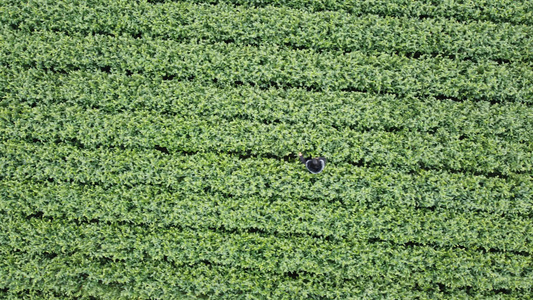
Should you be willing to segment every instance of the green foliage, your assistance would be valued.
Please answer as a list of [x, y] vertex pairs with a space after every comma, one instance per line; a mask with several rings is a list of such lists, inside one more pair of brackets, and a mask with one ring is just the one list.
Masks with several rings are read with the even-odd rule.
[[279, 88], [303, 88], [315, 91], [365, 91], [375, 93], [392, 93], [402, 96], [413, 95], [423, 97], [432, 96], [464, 100], [469, 99], [496, 102], [506, 101], [533, 102], [533, 70], [530, 63], [516, 63], [500, 65], [489, 61], [477, 63], [436, 58], [409, 59], [404, 57], [386, 54], [375, 56], [368, 56], [361, 52], [351, 52], [344, 54], [333, 52], [317, 52], [313, 50], [285, 50], [272, 46], [239, 46], [235, 44], [205, 44], [201, 42], [183, 43], [167, 40], [143, 40], [127, 37], [92, 36], [84, 37], [75, 37], [49, 32], [29, 34], [4, 29], [5, 40], [0, 51], [0, 63], [7, 64], [15, 69], [32, 67], [59, 72], [68, 72], [78, 70], [104, 70], [112, 73], [121, 72], [181, 80], [191, 80], [226, 87], [245, 84], [265, 89], [272, 87]]
[[[110, 7], [107, 2], [86, 6], [79, 5], [72, 1], [51, 4], [47, 1], [35, 1], [31, 6], [20, 4], [5, 7], [10, 26], [28, 32], [44, 30], [79, 35], [94, 34], [98, 35], [125, 36], [173, 40], [182, 42], [200, 40], [204, 43], [236, 43], [240, 45], [277, 45], [291, 49], [312, 49], [316, 51], [334, 51], [347, 52], [360, 51], [374, 55], [385, 53], [405, 55], [424, 55], [452, 57], [477, 61], [491, 60], [500, 61], [532, 61], [531, 45], [533, 41], [533, 32], [530, 26], [485, 22], [458, 23], [445, 19], [423, 19], [404, 17], [383, 17], [371, 14], [357, 16], [341, 12], [330, 12], [312, 13], [300, 10], [273, 7], [259, 8], [237, 8], [226, 5], [209, 6], [178, 2], [154, 6], [147, 3], [135, 4], [127, 2]], [[32, 18], [37, 11], [41, 18]]]
[[[532, 1], [489, 0], [475, 1], [346, 0], [176, 1], [2, 1], [0, 5], [0, 256], [0, 299], [103, 299], [525, 299], [533, 291], [533, 133]], [[318, 175], [309, 174], [296, 158], [299, 151], [328, 158], [326, 169]]]
[[[526, 0], [455, 0], [443, 1], [421, 0], [309, 0], [187, 0], [194, 3], [209, 3], [213, 4], [228, 3], [250, 7], [283, 6], [315, 12], [334, 10], [344, 11], [359, 16], [370, 14], [375, 14], [385, 16], [405, 16], [422, 19], [429, 18], [447, 18], [464, 22], [475, 21], [509, 22], [515, 24], [522, 24], [533, 25], [533, 2]], [[172, 0], [152, 0], [148, 2], [172, 2]]]

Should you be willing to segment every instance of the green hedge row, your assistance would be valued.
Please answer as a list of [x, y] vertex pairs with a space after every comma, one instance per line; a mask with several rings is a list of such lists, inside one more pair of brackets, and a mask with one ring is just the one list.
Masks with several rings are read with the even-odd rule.
[[[326, 0], [188, 0], [188, 2], [218, 4], [227, 3], [247, 7], [284, 6], [314, 12], [333, 10], [345, 11], [358, 16], [369, 14], [374, 14], [397, 17], [404, 16], [422, 19], [429, 18], [449, 18], [463, 22], [481, 21], [504, 22], [533, 25], [533, 2], [526, 0], [459, 0], [443, 1], [421, 0], [414, 1], [410, 0]], [[170, 2], [173, 0], [149, 0], [149, 2]]]
[[54, 106], [60, 103], [85, 109], [95, 109], [107, 113], [142, 111], [152, 111], [155, 115], [175, 116], [200, 119], [204, 116], [218, 117], [226, 121], [239, 119], [265, 123], [294, 125], [304, 123], [313, 126], [321, 125], [334, 127], [340, 130], [347, 128], [357, 131], [419, 131], [432, 133], [447, 132], [469, 140], [478, 141], [484, 137], [495, 137], [505, 141], [530, 143], [533, 130], [533, 106], [517, 103], [509, 103], [490, 105], [486, 102], [458, 102], [426, 98], [400, 98], [393, 95], [350, 92], [311, 92], [301, 89], [262, 89], [246, 86], [222, 88], [195, 82], [159, 80], [142, 74], [131, 76], [101, 72], [73, 71], [68, 74], [53, 73], [34, 69], [16, 71], [0, 67], [0, 92], [5, 95], [2, 105], [15, 111], [19, 103], [39, 107]]
[[193, 80], [205, 83], [215, 83], [219, 86], [252, 85], [262, 88], [275, 87], [287, 88], [296, 87], [319, 91], [337, 90], [354, 91], [364, 91], [404, 95], [448, 97], [464, 100], [485, 100], [495, 102], [515, 101], [533, 102], [533, 70], [529, 64], [521, 63], [498, 65], [493, 62], [477, 63], [434, 58], [410, 59], [384, 54], [377, 56], [368, 56], [359, 52], [341, 54], [334, 52], [319, 53], [312, 50], [282, 50], [275, 46], [265, 47], [237, 46], [233, 44], [204, 44], [200, 41], [184, 44], [173, 41], [141, 40], [128, 37], [114, 38], [107, 36], [72, 37], [56, 33], [35, 33], [31, 35], [4, 29], [4, 42], [0, 48], [0, 64], [8, 65], [15, 70], [32, 67], [47, 69], [59, 72], [68, 72], [79, 69], [86, 70], [106, 70], [112, 73], [118, 71], [143, 74], [156, 77], [179, 80]]
[[[375, 209], [356, 204], [326, 203], [279, 196], [274, 200], [254, 196], [229, 198], [218, 193], [212, 194], [178, 192], [173, 193], [149, 186], [139, 186], [128, 191], [124, 188], [103, 189], [99, 187], [82, 188], [76, 184], [45, 185], [41, 184], [19, 184], [7, 182], [1, 187], [13, 189], [3, 191], [2, 211], [10, 212], [10, 217], [29, 218], [42, 215], [43, 219], [75, 224], [120, 224], [127, 226], [170, 228], [188, 228], [192, 230], [219, 230], [229, 234], [258, 232], [264, 235], [282, 238], [295, 238], [301, 236], [334, 242], [351, 241], [363, 244], [371, 242], [399, 245], [427, 246], [436, 249], [466, 249], [473, 252], [505, 253], [527, 258], [532, 252], [528, 244], [528, 237], [531, 233], [531, 221], [529, 217], [512, 216], [503, 217], [499, 214], [479, 212], [465, 212], [442, 210], [429, 210], [388, 206]], [[370, 196], [376, 201], [387, 197], [385, 192]], [[43, 191], [22, 189], [43, 186]], [[362, 189], [349, 196], [365, 194]], [[56, 202], [57, 195], [65, 198]], [[26, 209], [17, 212], [13, 209]]]
[[[527, 289], [498, 289], [501, 284], [485, 283], [486, 287], [494, 286], [494, 288], [483, 292], [470, 288], [474, 292], [469, 294], [465, 289], [448, 289], [443, 285], [435, 287], [422, 281], [415, 283], [416, 289], [407, 289], [405, 282], [393, 282], [389, 279], [373, 278], [369, 280], [358, 280], [338, 281], [332, 276], [317, 277], [309, 274], [302, 274], [298, 276], [281, 276], [252, 269], [244, 269], [237, 267], [225, 267], [201, 264], [178, 268], [168, 262], [155, 260], [149, 262], [140, 260], [128, 262], [118, 261], [104, 265], [97, 261], [90, 260], [82, 256], [59, 256], [51, 261], [10, 252], [3, 254], [8, 260], [19, 261], [20, 272], [13, 274], [13, 268], [4, 266], [4, 261], [0, 262], [1, 277], [10, 291], [22, 292], [25, 296], [36, 290], [45, 295], [59, 294], [58, 298], [69, 296], [70, 299], [91, 296], [101, 299], [133, 298], [148, 299], [152, 298], [183, 299], [185, 293], [191, 298], [202, 298], [231, 299], [248, 297], [284, 299], [343, 299], [392, 297], [403, 298], [425, 298], [429, 297], [443, 299], [463, 298], [478, 292], [477, 299], [484, 299], [491, 295], [496, 299], [501, 299], [502, 290], [509, 299], [527, 293]], [[25, 278], [23, 273], [35, 273], [32, 279]], [[24, 289], [19, 283], [33, 287]], [[58, 275], [58, 270], [65, 270]], [[97, 229], [89, 227], [89, 231]], [[456, 281], [463, 282], [459, 277]]]
[[[148, 185], [181, 192], [180, 186], [195, 192], [209, 191], [230, 197], [291, 198], [336, 202], [362, 205], [376, 209], [389, 205], [398, 208], [427, 208], [466, 211], [483, 211], [504, 216], [527, 215], [532, 211], [531, 178], [525, 175], [511, 179], [491, 178], [448, 173], [440, 171], [427, 171], [411, 175], [388, 168], [370, 168], [356, 167], [343, 163], [331, 164], [320, 183], [309, 182], [311, 176], [300, 172], [304, 166], [293, 164], [296, 160], [283, 163], [277, 160], [252, 157], [244, 160], [228, 155], [199, 155], [190, 156], [179, 153], [170, 156], [162, 154], [156, 150], [137, 151], [129, 149], [116, 152], [80, 150], [72, 146], [45, 146], [3, 142], [5, 179], [43, 182], [49, 180], [101, 186], [105, 189], [125, 185], [129, 188]], [[302, 187], [299, 180], [316, 187], [312, 191]], [[220, 168], [209, 167], [213, 161], [220, 161]], [[189, 166], [184, 170], [180, 169], [180, 165]], [[255, 182], [246, 179], [258, 177]], [[314, 193], [322, 188], [320, 194]], [[292, 176], [298, 176], [296, 182]]]
[[462, 139], [458, 133], [442, 130], [432, 134], [425, 132], [414, 132], [358, 131], [346, 128], [340, 129], [320, 124], [268, 124], [238, 119], [229, 121], [217, 116], [194, 117], [186, 118], [179, 116], [161, 116], [148, 111], [142, 111], [108, 114], [97, 110], [63, 104], [35, 108], [10, 105], [0, 109], [2, 126], [0, 132], [3, 136], [26, 141], [39, 141], [48, 143], [65, 142], [89, 149], [112, 147], [135, 149], [153, 149], [157, 147], [165, 148], [169, 152], [228, 152], [243, 156], [250, 155], [271, 155], [280, 158], [302, 151], [318, 152], [330, 158], [332, 163], [349, 162], [367, 166], [381, 166], [406, 171], [416, 172], [420, 169], [443, 169], [455, 172], [466, 172], [486, 175], [507, 176], [530, 173], [533, 169], [533, 144], [502, 140], [491, 136]]
[[[378, 238], [399, 243], [417, 242], [446, 246], [460, 245], [480, 249], [495, 249], [531, 252], [527, 242], [531, 221], [528, 216], [531, 212], [531, 178], [527, 175], [518, 182], [508, 182], [480, 181], [486, 188], [478, 188], [476, 192], [463, 191], [463, 211], [443, 209], [447, 202], [460, 201], [461, 190], [453, 186], [437, 188], [430, 186], [420, 192], [405, 178], [403, 183], [393, 176], [377, 171], [357, 170], [355, 174], [340, 177], [334, 173], [347, 171], [331, 166], [333, 174], [314, 184], [308, 174], [300, 173], [302, 167], [295, 163], [273, 163], [263, 167], [266, 171], [250, 173], [251, 167], [261, 164], [261, 160], [252, 160], [243, 167], [227, 156], [202, 155], [175, 159], [128, 151], [79, 151], [71, 147], [25, 146], [30, 149], [23, 151], [20, 145], [18, 150], [12, 146], [2, 151], [11, 154], [3, 159], [2, 175], [13, 181], [70, 182], [78, 184], [98, 185], [105, 189], [121, 185], [123, 190], [134, 189], [136, 193], [120, 192], [125, 199], [112, 211], [98, 209], [98, 204], [84, 208], [82, 203], [89, 202], [91, 198], [102, 198], [100, 205], [113, 206], [116, 193], [106, 197], [107, 192], [99, 188], [78, 199], [72, 192], [68, 196], [81, 212], [64, 210], [66, 215], [54, 215], [56, 211], [62, 211], [61, 205], [45, 199], [54, 194], [54, 189], [44, 193], [44, 202], [52, 205], [48, 213], [57, 218], [80, 219], [105, 218], [167, 226], [186, 225], [184, 226], [255, 228], [266, 232], [311, 234], [338, 239]], [[472, 203], [489, 204], [493, 195], [495, 199], [503, 197], [499, 204], [509, 214], [503, 219], [501, 213], [474, 211], [468, 211]], [[13, 185], [7, 190], [18, 191], [14, 194], [5, 193], [5, 198], [14, 201], [31, 197], [19, 186]], [[177, 191], [175, 195], [162, 190], [150, 188], [143, 193], [146, 183]], [[145, 199], [138, 204], [144, 212], [136, 210], [131, 205], [136, 199]], [[473, 189], [476, 179], [461, 179], [472, 183], [464, 185]], [[24, 203], [6, 205], [6, 209], [13, 210]], [[180, 201], [186, 201], [183, 206], [173, 206]], [[495, 186], [504, 186], [497, 192], [493, 191]], [[133, 212], [124, 211], [128, 203]], [[35, 204], [29, 204], [30, 211], [36, 209]], [[295, 223], [297, 216], [306, 216]], [[60, 187], [58, 193], [66, 196]], [[459, 203], [447, 205], [461, 207]], [[515, 215], [523, 211], [525, 216]], [[421, 200], [426, 194], [429, 199]], [[250, 178], [258, 179], [250, 183]]]
[[533, 30], [528, 26], [518, 26], [480, 22], [464, 24], [445, 20], [381, 17], [374, 15], [356, 16], [335, 12], [312, 13], [304, 11], [270, 7], [258, 9], [233, 7], [224, 5], [209, 6], [186, 3], [169, 3], [162, 5], [123, 3], [116, 4], [102, 3], [97, 6], [86, 6], [70, 1], [66, 3], [43, 0], [30, 5], [20, 4], [5, 7], [2, 23], [27, 32], [44, 30], [65, 32], [71, 35], [104, 34], [170, 39], [181, 41], [200, 40], [205, 43], [227, 42], [242, 45], [277, 45], [300, 49], [305, 48], [317, 51], [360, 51], [374, 55], [385, 53], [405, 55], [428, 55], [450, 56], [458, 59], [512, 61], [532, 61]]
[[[505, 289], [512, 291], [531, 289], [531, 257], [501, 253], [483, 253], [466, 249], [435, 249], [425, 246], [406, 246], [383, 243], [363, 243], [349, 240], [335, 243], [307, 237], [293, 237], [287, 238], [250, 233], [224, 233], [176, 228], [163, 229], [155, 225], [147, 228], [112, 224], [75, 224], [54, 220], [3, 219], [4, 230], [0, 235], [7, 243], [2, 246], [3, 250], [13, 248], [28, 257], [44, 252], [51, 256], [50, 263], [57, 265], [67, 257], [66, 261], [81, 264], [80, 268], [71, 268], [69, 273], [57, 277], [65, 279], [82, 271], [86, 274], [85, 285], [92, 281], [100, 281], [105, 284], [119, 283], [124, 286], [132, 285], [143, 279], [139, 274], [162, 267], [162, 262], [176, 271], [175, 276], [184, 271], [196, 272], [204, 266], [208, 270], [232, 270], [244, 273], [242, 277], [261, 275], [259, 287], [278, 286], [291, 281], [297, 286], [304, 287], [302, 280], [306, 278], [317, 294], [339, 289], [344, 291], [361, 292], [361, 282], [369, 279], [380, 285], [391, 284], [398, 292], [404, 289], [424, 289], [430, 291], [438, 291], [438, 283], [451, 291], [459, 291], [469, 286], [478, 292]], [[134, 274], [122, 273], [118, 266], [139, 268]], [[177, 282], [190, 283], [193, 278], [181, 277]], [[22, 246], [16, 240], [28, 240], [29, 244]], [[144, 262], [140, 266], [135, 262]], [[220, 282], [227, 285], [229, 281]]]

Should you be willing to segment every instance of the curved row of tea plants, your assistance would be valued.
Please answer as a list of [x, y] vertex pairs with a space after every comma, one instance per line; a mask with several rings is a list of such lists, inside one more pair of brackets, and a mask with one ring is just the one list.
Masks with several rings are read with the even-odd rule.
[[380, 93], [392, 93], [400, 95], [431, 96], [455, 98], [459, 100], [484, 100], [494, 102], [515, 101], [533, 103], [533, 70], [530, 63], [516, 63], [501, 65], [488, 61], [478, 63], [435, 58], [413, 59], [391, 55], [369, 56], [359, 52], [340, 54], [336, 52], [316, 52], [312, 50], [286, 50], [271, 46], [252, 47], [229, 44], [180, 43], [168, 40], [142, 40], [129, 37], [92, 36], [74, 37], [63, 34], [44, 32], [29, 34], [3, 29], [5, 36], [0, 52], [0, 63], [18, 70], [33, 67], [62, 72], [81, 70], [104, 70], [110, 72], [142, 73], [149, 76], [180, 80], [193, 80], [204, 83], [215, 83], [219, 86], [251, 85], [263, 88], [275, 87], [284, 88], [298, 87], [319, 91], [337, 90], [352, 91], [366, 91]]
[[[315, 185], [308, 177], [296, 178], [299, 166], [292, 163], [271, 163], [272, 167], [253, 174], [246, 170], [251, 167], [238, 166], [232, 157], [201, 155], [177, 159], [165, 156], [159, 157], [152, 152], [85, 150], [76, 150], [69, 146], [35, 147], [30, 144], [6, 143], [2, 146], [10, 159], [4, 163], [3, 173], [8, 179], [22, 182], [33, 181], [83, 184], [101, 186], [106, 189], [116, 185], [132, 188], [148, 184], [156, 187], [179, 191], [185, 195], [175, 199], [194, 197], [186, 207], [173, 211], [173, 204], [168, 205], [169, 212], [157, 201], [165, 192], [160, 190], [146, 195], [146, 199], [154, 198], [143, 218], [145, 222], [174, 226], [188, 221], [188, 226], [212, 226], [247, 220], [244, 227], [260, 229], [264, 231], [309, 234], [333, 237], [337, 239], [352, 239], [357, 236], [371, 238], [380, 237], [405, 243], [416, 241], [436, 244], [469, 246], [530, 252], [524, 243], [531, 220], [527, 217], [531, 212], [531, 178], [527, 176], [510, 180], [484, 180], [482, 185], [503, 187], [499, 195], [487, 189], [477, 188], [479, 194], [464, 192], [464, 203], [489, 201], [488, 195], [518, 199], [514, 204], [502, 202], [509, 214], [509, 219], [501, 218], [501, 213], [473, 211], [466, 205], [463, 211], [444, 209], [446, 202], [458, 201], [461, 190], [426, 187], [426, 192], [418, 192], [412, 182], [400, 183], [394, 177], [380, 180], [383, 170], [371, 171], [362, 176], [366, 169], [359, 170], [359, 174], [327, 177], [321, 184]], [[220, 201], [225, 198], [235, 205], [226, 204], [220, 207], [210, 205], [205, 201]], [[279, 199], [281, 208], [273, 209], [264, 203], [274, 201], [267, 199]], [[380, 220], [364, 234], [365, 220]], [[56, 206], [71, 219], [80, 217], [76, 212], [68, 213], [60, 206]], [[307, 216], [294, 224], [294, 213]], [[245, 163], [252, 166], [260, 164], [260, 158]], [[128, 220], [139, 212], [134, 212], [117, 220]], [[172, 203], [172, 194], [159, 201]], [[249, 183], [249, 177], [258, 178], [259, 182]], [[196, 210], [199, 215], [192, 214], [191, 220], [186, 216]], [[449, 204], [461, 209], [462, 203]], [[278, 174], [283, 171], [289, 175], [285, 178]], [[113, 196], [105, 202], [113, 205]], [[147, 221], [148, 215], [157, 220]], [[427, 195], [428, 199], [421, 200], [422, 195]], [[90, 215], [86, 219], [91, 220], [96, 216]], [[359, 228], [357, 233], [353, 231], [354, 226]], [[214, 162], [218, 162], [219, 168], [213, 166]], [[308, 199], [305, 204], [299, 199]], [[94, 197], [106, 199], [104, 195]], [[448, 232], [444, 236], [437, 232]], [[301, 186], [310, 185], [310, 189]], [[50, 214], [54, 217], [53, 209]]]
[[[271, 7], [261, 9], [198, 5], [189, 3], [173, 2], [164, 5], [138, 4], [131, 2], [110, 5], [106, 2], [90, 6], [81, 6], [71, 1], [66, 3], [45, 1], [37, 1], [30, 6], [20, 3], [5, 8], [7, 19], [3, 21], [10, 26], [24, 32], [45, 31], [60, 31], [72, 35], [102, 34], [115, 36], [128, 35], [135, 37], [176, 40], [181, 42], [199, 40], [205, 43], [235, 43], [241, 45], [283, 45], [295, 49], [312, 49], [316, 51], [360, 51], [374, 55], [386, 53], [405, 55], [434, 55], [479, 61], [489, 60], [502, 61], [532, 61], [533, 32], [529, 26], [520, 25], [498, 24], [487, 22], [461, 23], [445, 20], [384, 17], [373, 15], [355, 16], [337, 12], [310, 13], [305, 11]], [[34, 17], [38, 11], [39, 18]], [[64, 10], [70, 11], [65, 15]]]
[[262, 89], [246, 86], [221, 88], [203, 83], [152, 78], [142, 74], [128, 75], [121, 73], [110, 74], [105, 72], [74, 71], [64, 74], [32, 69], [17, 71], [0, 67], [0, 80], [4, 80], [1, 91], [7, 96], [2, 105], [14, 113], [21, 103], [34, 107], [55, 106], [61, 103], [81, 109], [95, 109], [102, 113], [149, 111], [161, 116], [173, 117], [180, 116], [189, 119], [199, 119], [203, 116], [218, 117], [226, 121], [239, 119], [270, 124], [294, 125], [303, 122], [311, 126], [324, 125], [339, 129], [346, 128], [361, 132], [368, 131], [418, 131], [432, 133], [445, 132], [474, 141], [486, 136], [512, 142], [530, 142], [529, 133], [533, 131], [533, 107], [516, 103], [491, 104], [482, 101], [476, 102], [466, 101], [458, 102], [429, 98], [401, 98], [391, 94], [376, 94], [352, 92], [311, 92], [301, 89]]
[[[328, 126], [303, 122], [296, 124], [270, 124], [238, 119], [228, 121], [216, 116], [205, 117], [161, 116], [148, 111], [139, 111], [111, 114], [103, 113], [97, 110], [88, 110], [82, 107], [59, 104], [36, 108], [13, 106], [3, 107], [1, 115], [5, 125], [1, 132], [4, 136], [27, 141], [64, 142], [91, 149], [105, 147], [154, 149], [160, 147], [172, 152], [231, 152], [241, 156], [268, 154], [281, 158], [295, 153], [295, 149], [319, 151], [330, 157], [333, 163], [348, 162], [371, 166], [381, 166], [408, 171], [415, 171], [419, 169], [444, 169], [456, 172], [470, 172], [476, 174], [499, 174], [503, 176], [531, 173], [533, 169], [533, 144], [506, 141], [490, 136], [468, 139], [461, 138], [459, 133], [440, 130], [435, 134], [406, 131], [391, 132], [381, 131], [358, 131], [346, 128], [341, 130]], [[312, 135], [320, 144], [306, 142], [305, 135]]]
[[[503, 219], [498, 215], [484, 213], [435, 211], [430, 213], [424, 210], [385, 207], [378, 209], [371, 209], [356, 205], [348, 207], [327, 203], [317, 204], [313, 202], [293, 200], [279, 200], [271, 202], [253, 197], [239, 201], [231, 200], [223, 196], [213, 196], [193, 197], [178, 193], [169, 194], [146, 186], [133, 189], [140, 193], [138, 197], [122, 190], [120, 194], [109, 196], [108, 192], [113, 191], [117, 193], [117, 189], [106, 190], [96, 187], [87, 189], [83, 194], [75, 190], [76, 186], [62, 185], [58, 187], [46, 187], [44, 192], [38, 193], [37, 203], [43, 206], [34, 211], [26, 211], [19, 217], [23, 219], [40, 218], [76, 224], [93, 223], [108, 224], [120, 224], [128, 226], [154, 226], [160, 228], [189, 228], [195, 230], [220, 230], [228, 232], [241, 232], [260, 233], [266, 236], [275, 236], [292, 237], [303, 236], [319, 240], [339, 241], [379, 242], [401, 245], [422, 245], [438, 249], [467, 249], [473, 253], [485, 254], [485, 252], [514, 255], [518, 258], [528, 259], [532, 251], [523, 246], [532, 231], [525, 229], [532, 224], [528, 218], [515, 217]], [[20, 192], [14, 189], [15, 195], [10, 195], [6, 194], [6, 201], [14, 202], [19, 195], [22, 202], [32, 202], [30, 192]], [[66, 198], [63, 203], [55, 203], [53, 193], [57, 192]], [[40, 185], [24, 185], [20, 188], [37, 187]], [[125, 196], [121, 202], [116, 199], [121, 195]], [[100, 201], [93, 204], [95, 197], [100, 197]], [[85, 208], [87, 201], [91, 201], [91, 205]], [[264, 205], [264, 208], [257, 209], [258, 205]], [[448, 236], [443, 236], [441, 232], [447, 232]], [[158, 195], [150, 194], [154, 192], [162, 193]], [[81, 210], [74, 212], [69, 210]]]
[[[109, 9], [116, 7], [123, 7], [127, 9], [133, 9], [141, 7], [148, 9], [158, 9], [157, 6], [174, 5], [179, 5], [179, 2], [184, 2], [198, 4], [213, 4], [217, 7], [223, 8], [228, 5], [233, 5], [239, 8], [250, 8], [254, 9], [275, 7], [307, 11], [311, 13], [334, 11], [351, 14], [357, 16], [377, 15], [395, 17], [408, 17], [418, 19], [422, 21], [426, 19], [448, 19], [459, 22], [472, 22], [487, 21], [497, 23], [504, 23], [533, 25], [533, 4], [528, 0], [455, 0], [443, 1], [421, 0], [336, 0], [219, 0], [187, 0], [183, 1], [167, 0], [143, 0], [137, 1], [115, 0], [107, 4]], [[3, 7], [15, 6], [19, 7], [23, 4], [26, 10], [31, 12], [30, 18], [41, 15], [42, 11], [32, 11], [32, 7], [44, 8], [61, 4], [58, 10], [72, 12], [78, 7], [99, 7], [105, 1], [99, 0], [74, 0], [70, 1], [34, 0], [30, 3], [25, 3], [15, 0], [2, 0]], [[93, 19], [88, 14], [79, 19], [78, 23], [99, 21]], [[122, 14], [125, 18], [137, 17], [127, 14]], [[17, 14], [11, 16], [16, 18]]]
[[[221, 280], [219, 286], [225, 289], [224, 294], [237, 290], [253, 293], [245, 283], [251, 279], [258, 280], [263, 284], [254, 287], [263, 294], [271, 296], [282, 291], [284, 282], [303, 280], [309, 282], [306, 286], [315, 297], [334, 291], [352, 295], [361, 293], [367, 279], [381, 286], [389, 285], [394, 288], [382, 291], [397, 293], [400, 289], [421, 290], [420, 283], [428, 288], [432, 285], [438, 285], [452, 292], [457, 292], [474, 283], [474, 290], [490, 295], [492, 291], [511, 287], [517, 291], [531, 289], [530, 257], [499, 253], [483, 253], [467, 250], [448, 248], [434, 249], [425, 245], [405, 246], [390, 244], [386, 242], [372, 243], [353, 241], [341, 243], [306, 237], [265, 236], [261, 234], [194, 230], [180, 227], [162, 228], [156, 225], [143, 227], [101, 223], [87, 223], [77, 224], [43, 218], [44, 219], [2, 219], [5, 228], [1, 236], [9, 238], [0, 251], [21, 261], [46, 252], [47, 257], [40, 261], [30, 261], [22, 265], [23, 270], [27, 268], [48, 269], [50, 265], [70, 271], [57, 276], [53, 282], [64, 281], [62, 293], [80, 293], [79, 277], [87, 278], [84, 291], [85, 296], [101, 285], [139, 285], [146, 280], [144, 274], [172, 270], [171, 276], [179, 276], [177, 283], [163, 282], [163, 286], [172, 286], [184, 289], [184, 285], [192, 285], [195, 293], [200, 294], [204, 288], [213, 288], [212, 277], [215, 269], [223, 273], [228, 269], [240, 273], [240, 281]], [[206, 271], [208, 287], [201, 288], [195, 278], [201, 270]], [[5, 269], [1, 278], [24, 280], [22, 276]], [[36, 281], [52, 281], [41, 275], [46, 272], [40, 271], [35, 276]], [[20, 247], [17, 238], [31, 241], [28, 245]], [[18, 253], [1, 251], [12, 247], [17, 247]], [[160, 289], [145, 296], [161, 296]], [[439, 269], [431, 273], [425, 272], [428, 267]], [[137, 293], [146, 293], [146, 287], [142, 289], [137, 288]], [[127, 272], [117, 272], [117, 265]], [[493, 274], [504, 274], [508, 275], [494, 278]], [[143, 262], [144, 266], [140, 268], [135, 262]], [[338, 281], [343, 281], [343, 287], [339, 289]], [[380, 266], [387, 266], [386, 270], [380, 270]], [[472, 266], [465, 270], [465, 265]], [[76, 266], [65, 269], [69, 265]]]
[[[188, 2], [218, 4], [231, 3], [236, 5], [255, 8], [275, 5], [316, 12], [332, 10], [346, 11], [357, 16], [361, 16], [369, 14], [376, 14], [386, 16], [405, 16], [422, 19], [433, 18], [450, 18], [454, 20], [465, 22], [479, 21], [506, 22], [521, 24], [533, 25], [533, 3], [528, 0], [475, 0], [457, 1], [407, 0], [312, 0], [195, 0], [187, 0]], [[171, 2], [175, 0], [147, 0], [152, 3]]]
[[[309, 190], [289, 178], [303, 168], [290, 161], [280, 164], [280, 160], [252, 157], [242, 160], [238, 157], [226, 154], [212, 155], [205, 154], [187, 155], [166, 155], [157, 150], [117, 149], [113, 152], [101, 150], [83, 150], [70, 145], [55, 146], [16, 142], [4, 142], [4, 173], [9, 175], [4, 179], [26, 181], [77, 182], [81, 184], [97, 185], [106, 188], [126, 184], [129, 188], [147, 184], [164, 188], [186, 187], [192, 191], [203, 192], [210, 191], [244, 198], [256, 196], [312, 199], [364, 204], [376, 208], [391, 204], [402, 207], [439, 208], [457, 210], [487, 211], [503, 215], [508, 212], [512, 216], [518, 214], [525, 216], [531, 213], [531, 177], [526, 175], [509, 178], [491, 178], [438, 171], [421, 171], [417, 174], [408, 174], [388, 168], [370, 167], [355, 167], [348, 164], [337, 164], [316, 188], [324, 190], [318, 198]], [[220, 168], [209, 167], [213, 161], [220, 161]], [[259, 176], [257, 181], [249, 182], [246, 178]], [[276, 175], [281, 172], [292, 175], [288, 177]], [[184, 164], [189, 167], [183, 170], [178, 167]], [[388, 200], [378, 202], [378, 196]], [[311, 179], [306, 173], [302, 178]], [[139, 159], [145, 156], [147, 161]], [[186, 180], [193, 180], [188, 185]]]

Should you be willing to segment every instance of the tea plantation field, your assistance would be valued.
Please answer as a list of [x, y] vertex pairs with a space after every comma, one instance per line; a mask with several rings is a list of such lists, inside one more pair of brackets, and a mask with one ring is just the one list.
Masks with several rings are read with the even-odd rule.
[[[533, 294], [533, 0], [193, 0], [185, 1], [141, 0], [0, 0], [0, 299], [520, 299], [531, 299]], [[298, 160], [297, 153], [327, 157], [327, 165], [321, 174], [310, 174]]]

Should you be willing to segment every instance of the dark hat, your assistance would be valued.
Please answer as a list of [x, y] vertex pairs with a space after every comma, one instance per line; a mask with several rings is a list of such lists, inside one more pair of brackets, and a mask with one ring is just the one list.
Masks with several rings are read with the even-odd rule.
[[314, 158], [313, 157], [311, 164], [312, 162], [313, 167], [317, 167], [316, 168], [320, 167], [320, 161], [318, 159]]
[[324, 166], [322, 161], [320, 159], [314, 158], [312, 159], [307, 161], [306, 166], [309, 171], [313, 173], [319, 173], [322, 171], [323, 167]]

